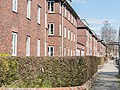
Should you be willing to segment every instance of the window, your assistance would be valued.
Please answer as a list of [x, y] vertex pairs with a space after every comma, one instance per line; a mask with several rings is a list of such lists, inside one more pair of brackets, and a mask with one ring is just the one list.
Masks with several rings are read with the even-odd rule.
[[27, 18], [31, 19], [30, 18], [31, 8], [31, 0], [27, 0]]
[[16, 56], [17, 54], [17, 33], [14, 33], [13, 31], [12, 36], [12, 56]]
[[37, 20], [38, 18], [37, 22], [38, 20], [38, 24], [40, 24], [40, 18], [41, 14], [40, 16], [41, 11], [41, 7], [39, 6], [38, 6], [38, 15]]
[[60, 0], [60, 15], [62, 10], [61, 2]]
[[30, 38], [31, 37], [27, 36], [26, 41], [26, 56], [30, 56]]
[[48, 11], [51, 13], [55, 12], [54, 11], [54, 0], [52, 0], [48, 2]]
[[60, 51], [60, 56], [62, 56], [62, 49], [63, 48], [59, 47]]
[[66, 38], [66, 27], [64, 27], [64, 38]]
[[40, 56], [40, 40], [38, 38], [37, 43], [37, 56]]
[[72, 55], [72, 49], [71, 51], [71, 57]]
[[66, 7], [64, 8], [65, 12], [65, 17], [68, 16], [66, 15], [67, 13]]
[[70, 41], [70, 30], [68, 30], [68, 38]]
[[75, 34], [74, 33], [74, 43], [76, 40]]
[[54, 23], [49, 23], [48, 26], [48, 31], [49, 29], [48, 35], [54, 35]]
[[61, 37], [61, 31], [62, 29], [61, 24], [59, 24], [59, 34]]
[[45, 28], [48, 28], [47, 19], [47, 13], [45, 13]]
[[47, 56], [47, 42], [45, 42], [45, 56]]
[[14, 12], [17, 12], [17, 0], [13, 0], [13, 4], [12, 9]]
[[68, 14], [68, 19], [70, 22], [70, 11]]
[[70, 56], [70, 49], [68, 49], [68, 56]]
[[54, 46], [48, 46], [48, 56], [54, 56]]
[[71, 41], [73, 41], [73, 32], [71, 32]]
[[64, 48], [64, 56], [66, 56], [66, 48]]
[[74, 55], [75, 57], [75, 51], [73, 51]]

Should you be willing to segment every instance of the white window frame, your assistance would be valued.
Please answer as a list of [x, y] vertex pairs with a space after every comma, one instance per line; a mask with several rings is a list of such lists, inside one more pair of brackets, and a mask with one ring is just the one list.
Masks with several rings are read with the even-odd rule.
[[66, 35], [67, 29], [65, 25], [64, 30], [64, 38], [66, 38]]
[[51, 56], [51, 50], [49, 49], [53, 48], [53, 53], [52, 51], [54, 57], [54, 46], [48, 46], [48, 56]]
[[70, 20], [70, 12], [69, 10], [68, 17], [69, 22]]
[[[54, 35], [54, 31], [55, 25], [54, 23], [48, 23], [48, 35]], [[53, 25], [53, 33], [51, 33], [51, 25]]]
[[70, 49], [68, 49], [68, 56], [70, 56]]
[[[54, 3], [56, 2], [54, 0], [52, 1], [48, 1], [48, 13], [54, 13], [55, 9]], [[52, 8], [51, 2], [52, 4], [53, 2], [53, 11], [52, 11], [51, 7]], [[50, 7], [49, 5], [50, 2]]]
[[76, 41], [76, 37], [74, 32], [74, 43]]
[[27, 18], [29, 18], [30, 20], [31, 14], [31, 0], [27, 0]]
[[48, 28], [47, 17], [47, 13], [45, 13], [45, 28]]
[[73, 56], [72, 53], [72, 49], [71, 52], [71, 56]]
[[41, 8], [38, 4], [38, 12], [37, 19], [37, 23], [40, 24], [41, 16]]
[[17, 33], [13, 32], [12, 33], [12, 56], [17, 56]]
[[26, 56], [30, 56], [30, 36], [27, 36], [26, 39]]
[[13, 0], [12, 10], [15, 12], [17, 12], [17, 10], [18, 0]]
[[73, 41], [73, 32], [71, 32], [71, 41]]
[[62, 47], [59, 47], [60, 51], [59, 55], [60, 54], [61, 57], [62, 55]]
[[61, 15], [62, 11], [61, 0], [59, 4], [60, 5], [59, 8], [60, 10], [59, 12]]
[[67, 16], [67, 12], [66, 7], [64, 7], [65, 15], [66, 18]]
[[70, 40], [70, 29], [68, 29], [68, 40]]
[[37, 56], [40, 56], [40, 54], [41, 48], [40, 50], [41, 46], [40, 43], [40, 39], [37, 39]]
[[66, 56], [66, 48], [64, 48], [64, 56]]
[[63, 35], [62, 34], [62, 26], [63, 25], [59, 24], [59, 36]]

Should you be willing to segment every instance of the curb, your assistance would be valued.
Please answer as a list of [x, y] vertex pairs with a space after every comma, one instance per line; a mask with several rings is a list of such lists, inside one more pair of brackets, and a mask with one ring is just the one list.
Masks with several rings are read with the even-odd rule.
[[0, 90], [89, 90], [94, 82], [97, 80], [98, 74], [97, 72], [96, 74], [94, 74], [92, 78], [85, 83], [84, 85], [75, 87], [68, 87], [54, 88], [0, 88]]

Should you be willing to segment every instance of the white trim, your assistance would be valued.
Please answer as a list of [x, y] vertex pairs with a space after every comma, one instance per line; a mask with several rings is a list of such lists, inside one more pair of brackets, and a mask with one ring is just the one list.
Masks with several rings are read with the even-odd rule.
[[67, 29], [65, 25], [64, 30], [64, 38], [66, 38], [66, 35]]
[[68, 40], [70, 40], [70, 29], [68, 29]]
[[27, 0], [27, 18], [29, 18], [30, 20], [31, 14], [31, 0]]
[[40, 43], [40, 39], [37, 39], [37, 56], [40, 56], [40, 53], [41, 49], [40, 51], [41, 46]]
[[[55, 9], [55, 3], [54, 5], [55, 1], [48, 1], [48, 13], [54, 13]], [[51, 7], [52, 8], [51, 2], [52, 4], [53, 2], [53, 11], [52, 11]], [[50, 9], [49, 6], [49, 2], [50, 4]]]
[[15, 12], [17, 12], [17, 10], [18, 0], [13, 0], [12, 10]]
[[61, 0], [59, 3], [59, 12], [61, 15], [62, 11]]
[[63, 35], [62, 34], [62, 26], [63, 25], [59, 24], [59, 36]]
[[[54, 46], [48, 46], [48, 56], [54, 56]], [[53, 49], [53, 52], [51, 52], [51, 49]]]
[[[48, 23], [48, 35], [54, 35], [54, 31], [55, 25], [54, 23]], [[51, 33], [51, 25], [53, 25], [53, 33]]]
[[28, 35], [26, 38], [26, 56], [30, 56], [30, 37]]
[[64, 56], [66, 56], [66, 48], [64, 48]]
[[40, 24], [41, 16], [41, 8], [38, 4], [38, 10], [37, 14], [38, 12], [37, 19], [37, 23]]
[[17, 56], [17, 33], [12, 32], [12, 56]]

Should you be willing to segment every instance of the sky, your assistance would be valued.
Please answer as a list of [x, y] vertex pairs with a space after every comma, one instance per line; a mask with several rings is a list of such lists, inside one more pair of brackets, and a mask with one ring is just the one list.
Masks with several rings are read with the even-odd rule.
[[72, 2], [70, 3], [73, 8], [77, 13], [80, 17], [81, 19], [85, 19], [88, 22], [90, 29], [95, 31], [98, 36], [100, 36], [101, 29], [103, 26], [103, 22], [107, 20], [111, 25], [112, 27], [118, 31], [120, 26], [120, 0], [72, 0]]

